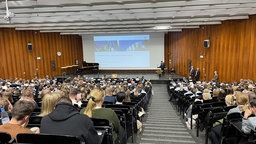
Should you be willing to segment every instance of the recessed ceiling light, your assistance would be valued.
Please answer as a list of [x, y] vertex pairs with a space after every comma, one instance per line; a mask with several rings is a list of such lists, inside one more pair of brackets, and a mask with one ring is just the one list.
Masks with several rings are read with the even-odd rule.
[[153, 27], [153, 29], [160, 30], [166, 29], [170, 29], [172, 27], [170, 26], [157, 26]]

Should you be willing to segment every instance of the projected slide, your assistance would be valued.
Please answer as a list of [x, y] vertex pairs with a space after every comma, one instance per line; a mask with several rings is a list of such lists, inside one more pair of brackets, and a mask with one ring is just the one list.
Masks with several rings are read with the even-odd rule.
[[94, 35], [90, 34], [82, 36], [83, 40], [83, 56], [84, 61], [90, 62], [94, 62], [99, 63], [99, 69], [104, 70], [131, 70], [160, 69], [156, 67], [159, 67], [160, 61], [164, 60], [164, 33], [134, 33], [130, 34], [122, 34]]
[[147, 45], [149, 40], [150, 40], [150, 36], [148, 35], [130, 35], [128, 36], [94, 36], [95, 61], [99, 63], [102, 68], [109, 68], [132, 67], [136, 68], [138, 67], [142, 68], [146, 68], [150, 65], [149, 61], [150, 57], [150, 53], [149, 49]]

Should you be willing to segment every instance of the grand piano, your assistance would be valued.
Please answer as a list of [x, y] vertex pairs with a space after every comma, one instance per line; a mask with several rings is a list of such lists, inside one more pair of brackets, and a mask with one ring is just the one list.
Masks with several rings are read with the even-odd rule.
[[85, 61], [82, 62], [83, 66], [77, 69], [77, 73], [80, 74], [86, 71], [98, 71], [99, 69], [99, 63], [89, 63]]

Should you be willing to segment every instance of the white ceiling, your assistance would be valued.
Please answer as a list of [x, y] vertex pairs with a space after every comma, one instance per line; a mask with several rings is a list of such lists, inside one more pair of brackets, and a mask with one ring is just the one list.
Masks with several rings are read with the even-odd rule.
[[[8, 0], [9, 11], [13, 12], [14, 14], [9, 23], [3, 18], [6, 14], [6, 5], [5, 0], [0, 0], [0, 27], [13, 27], [19, 30], [39, 30], [42, 32], [60, 32], [63, 34], [84, 34], [107, 33], [147, 32], [162, 31], [182, 31], [182, 29], [193, 28], [197, 28], [201, 25], [221, 24], [222, 21], [236, 19], [248, 19], [249, 14], [250, 15], [256, 14], [256, 0]], [[152, 29], [156, 26], [167, 26], [171, 28], [165, 30], [160, 30]]]

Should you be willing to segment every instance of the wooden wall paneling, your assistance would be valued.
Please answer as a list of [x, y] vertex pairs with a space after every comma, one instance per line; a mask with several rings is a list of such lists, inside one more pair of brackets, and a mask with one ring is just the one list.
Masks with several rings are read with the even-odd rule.
[[[243, 30], [240, 31], [242, 31], [242, 35], [240, 35], [244, 37], [242, 39], [241, 37], [242, 47], [244, 52], [243, 55], [244, 58], [242, 59], [244, 60], [243, 63], [244, 65], [243, 66], [242, 73], [244, 78], [247, 79], [249, 78], [250, 74], [250, 69], [248, 68], [250, 59], [250, 48], [251, 44], [249, 43], [251, 43], [250, 34], [250, 20], [247, 21], [249, 22], [243, 21], [241, 21], [241, 25], [243, 25]], [[246, 67], [247, 65], [247, 69]]]
[[55, 62], [55, 71], [53, 71], [51, 72], [55, 75], [60, 75], [60, 68], [58, 68], [59, 58], [58, 60], [59, 56], [57, 54], [58, 51], [60, 51], [61, 43], [61, 37], [59, 33], [56, 33], [56, 37], [55, 41], [56, 45], [54, 51], [53, 52], [53, 56], [52, 60], [56, 61]]
[[77, 36], [78, 45], [79, 53], [78, 52], [79, 56], [79, 66], [81, 67], [82, 66], [83, 56], [83, 50], [82, 37], [81, 36]]
[[[67, 37], [67, 42], [66, 47], [65, 47], [68, 52], [67, 54], [68, 58], [67, 61], [68, 65], [72, 65], [73, 64], [72, 61], [72, 54], [73, 48], [71, 46], [72, 37], [68, 35], [69, 36], [65, 36]], [[69, 73], [70, 71], [72, 69], [69, 69]]]
[[58, 69], [61, 71], [59, 71], [61, 75], [63, 72], [64, 71], [60, 68], [65, 65], [62, 64], [62, 62], [64, 60], [62, 60], [64, 56], [63, 45], [65, 45], [61, 42], [63, 42], [63, 37], [65, 36], [61, 35], [60, 36], [60, 46], [59, 51], [63, 54], [60, 56], [58, 56]]
[[51, 64], [51, 60], [56, 60], [54, 59], [54, 55], [56, 55], [56, 54], [55, 50], [58, 42], [56, 38], [57, 36], [58, 38], [58, 33], [49, 33], [48, 38], [48, 45], [47, 52], [48, 50], [47, 54], [48, 53], [46, 58], [45, 60], [45, 64], [46, 72], [48, 72], [44, 75], [51, 75], [52, 71]]
[[[39, 40], [39, 46], [38, 44], [39, 48], [37, 49], [39, 49], [38, 53], [41, 57], [41, 63], [39, 64], [40, 66], [39, 65], [40, 69], [40, 72], [44, 74], [47, 74], [47, 68], [46, 70], [47, 65], [46, 60], [47, 62], [47, 56], [45, 55], [47, 47], [48, 47], [48, 42], [47, 44], [48, 38], [48, 37], [46, 33], [38, 33], [39, 37], [37, 38], [41, 40]], [[39, 77], [41, 77], [40, 75]]]
[[[37, 31], [17, 31], [12, 28], [0, 28], [0, 61], [1, 59], [0, 67], [3, 70], [0, 74], [0, 78], [18, 78], [31, 79], [37, 74], [39, 78], [45, 77], [46, 74], [51, 76], [61, 75], [60, 67], [62, 66], [73, 65], [76, 58], [82, 61], [83, 57], [82, 52], [82, 40], [80, 36], [62, 36], [58, 33], [41, 33]], [[51, 65], [51, 60], [55, 60], [56, 71], [52, 72]], [[28, 41], [32, 43], [33, 50], [29, 51], [27, 48]], [[57, 57], [57, 51], [63, 52], [61, 57]], [[42, 58], [39, 60], [35, 59], [38, 57]], [[38, 71], [35, 69], [38, 68]]]
[[[207, 81], [211, 80], [213, 76], [213, 72], [217, 70], [219, 74], [219, 80], [229, 82], [234, 81], [238, 81], [242, 78], [251, 79], [256, 80], [256, 69], [255, 67], [256, 63], [255, 59], [256, 53], [255, 43], [256, 37], [256, 14], [247, 20], [237, 20], [223, 21], [221, 25], [202, 26], [198, 29], [192, 29], [184, 30], [180, 33], [176, 32], [168, 32], [169, 42], [167, 49], [169, 50], [169, 54], [168, 58], [173, 62], [173, 65], [177, 73], [186, 76], [188, 76], [189, 73], [187, 69], [187, 60], [191, 59], [193, 67], [200, 67], [201, 73], [205, 67], [206, 79]], [[202, 49], [203, 40], [210, 38], [211, 45], [210, 48]], [[203, 53], [204, 58], [200, 60], [199, 56]], [[203, 75], [200, 77], [203, 78]]]
[[11, 57], [12, 57], [11, 60], [12, 60], [11, 63], [13, 76], [11, 77], [16, 78], [17, 78], [18, 74], [17, 65], [17, 60], [16, 62], [17, 58], [17, 52], [16, 54], [17, 49], [15, 48], [15, 44], [16, 40], [15, 42], [16, 37], [15, 32], [13, 29], [12, 31], [9, 36], [10, 36], [10, 41], [9, 39], [10, 43]]
[[[22, 73], [20, 72], [21, 70], [21, 65], [20, 67], [21, 62], [19, 61], [20, 57], [21, 49], [20, 51], [19, 46], [18, 42], [19, 44], [19, 39], [20, 39], [18, 34], [17, 31], [13, 31], [12, 34], [14, 35], [12, 35], [13, 51], [16, 51], [14, 52], [13, 52], [15, 60], [14, 62], [15, 62], [14, 66], [15, 68], [13, 69], [16, 69], [15, 74], [15, 78], [20, 78], [22, 77]], [[19, 51], [18, 53], [16, 52]]]
[[[74, 65], [75, 54], [76, 50], [76, 45], [74, 45], [74, 37], [72, 36], [70, 36], [69, 46], [68, 50], [69, 48], [71, 52], [70, 51], [70, 55], [71, 59], [70, 57], [71, 62], [70, 60], [70, 65]], [[73, 68], [71, 70], [73, 73]]]
[[256, 22], [251, 19], [250, 20], [249, 30], [250, 32], [250, 46], [249, 59], [250, 59], [248, 68], [249, 70], [249, 78], [252, 77], [255, 81], [256, 79], [256, 67], [255, 69], [256, 63], [256, 52], [255, 47], [256, 49], [256, 42], [255, 44], [256, 38]]
[[[69, 38], [69, 41], [70, 39], [68, 48], [70, 51], [70, 65], [74, 65], [75, 52], [76, 50], [75, 51], [76, 47], [77, 46], [73, 45], [74, 43], [73, 44], [74, 39], [73, 35], [72, 37], [71, 35]], [[73, 72], [73, 68], [72, 67], [71, 72]]]
[[36, 49], [34, 47], [34, 43], [33, 34], [32, 32], [34, 31], [28, 31], [26, 32], [25, 33], [26, 43], [31, 42], [32, 46], [32, 51], [28, 51], [28, 67], [29, 65], [28, 69], [29, 73], [28, 75], [28, 79], [34, 78], [36, 75]]
[[[24, 69], [22, 65], [23, 65], [23, 61], [21, 60], [23, 56], [23, 54], [22, 56], [23, 52], [22, 47], [20, 43], [21, 43], [21, 35], [20, 31], [15, 31], [16, 34], [14, 40], [15, 41], [14, 44], [16, 46], [14, 46], [16, 54], [17, 70], [18, 68], [17, 76], [15, 77], [20, 78], [24, 78]], [[19, 52], [16, 51], [18, 50]]]
[[240, 73], [240, 77], [244, 79], [247, 77], [244, 75], [244, 71], [243, 67], [245, 63], [246, 65], [245, 57], [244, 57], [247, 52], [246, 53], [247, 49], [245, 43], [244, 45], [246, 37], [244, 31], [245, 31], [245, 27], [244, 25], [240, 25], [239, 30], [238, 28], [239, 32], [238, 30], [239, 34], [238, 36], [239, 38], [239, 43], [240, 41], [239, 46], [239, 65], [238, 72]]
[[[68, 51], [66, 51], [67, 40], [65, 35], [61, 35], [61, 48], [63, 52], [61, 53], [63, 53], [60, 58], [61, 58], [60, 65], [60, 67], [66, 66], [69, 64], [64, 60], [68, 59], [67, 55]], [[62, 74], [64, 72], [67, 72], [67, 70], [62, 70]]]
[[44, 53], [43, 49], [44, 51], [43, 43], [44, 45], [43, 41], [42, 34], [38, 31], [33, 32], [35, 33], [35, 39], [36, 37], [35, 41], [36, 55], [40, 57], [40, 60], [37, 60], [38, 74], [38, 78], [43, 78], [46, 72], [44, 66], [45, 62]]
[[29, 52], [27, 48], [27, 41], [25, 39], [25, 31], [16, 31], [19, 33], [20, 37], [19, 47], [17, 48], [21, 49], [20, 53], [21, 57], [20, 57], [19, 61], [21, 61], [21, 69], [22, 77], [20, 78], [24, 79], [28, 79], [28, 72], [29, 74], [28, 69], [29, 68], [28, 65], [29, 61], [28, 60], [28, 52]]
[[4, 35], [5, 47], [4, 45], [5, 53], [5, 61], [6, 61], [5, 65], [7, 69], [7, 73], [5, 73], [9, 75], [9, 78], [13, 78], [13, 72], [11, 64], [12, 60], [12, 55], [10, 50], [10, 46], [8, 45], [10, 45], [10, 41], [8, 40], [12, 37], [10, 37], [10, 33], [7, 32], [7, 30], [4, 31]]
[[5, 77], [5, 73], [6, 69], [4, 69], [5, 58], [4, 57], [5, 54], [4, 49], [4, 38], [3, 31], [4, 30], [0, 29], [0, 69], [1, 67], [0, 78], [1, 78]]
[[[38, 39], [37, 32], [35, 31], [31, 31], [31, 38], [29, 39], [32, 39], [33, 54], [34, 66], [34, 70], [32, 70], [34, 75], [33, 76], [33, 77], [37, 77], [40, 78], [40, 75], [42, 72], [40, 65], [41, 61], [42, 61], [42, 57], [39, 53], [40, 49], [39, 44], [40, 43]], [[40, 60], [39, 58], [40, 56]]]
[[38, 77], [40, 78], [44, 78], [45, 75], [48, 74], [46, 68], [45, 68], [47, 64], [46, 63], [46, 56], [44, 54], [46, 47], [45, 45], [48, 43], [46, 41], [47, 39], [44, 33], [40, 33], [39, 31], [37, 32], [36, 33], [36, 37], [37, 45], [36, 47], [37, 51], [37, 55], [40, 56], [41, 59], [39, 60], [37, 60], [38, 73]]

